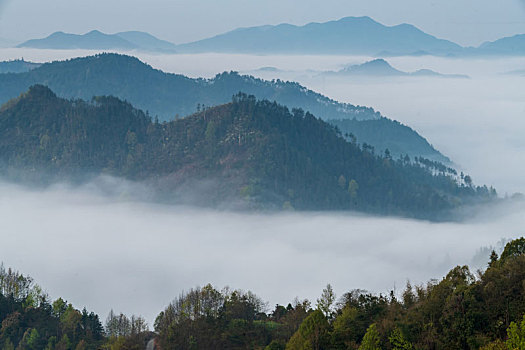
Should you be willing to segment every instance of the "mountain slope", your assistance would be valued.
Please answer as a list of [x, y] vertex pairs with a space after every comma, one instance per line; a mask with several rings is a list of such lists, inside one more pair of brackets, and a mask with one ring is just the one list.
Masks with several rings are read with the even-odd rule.
[[[198, 105], [214, 106], [230, 101], [232, 96], [241, 91], [263, 99], [274, 100], [291, 108], [302, 108], [325, 120], [338, 119], [370, 120], [380, 118], [380, 114], [371, 108], [337, 102], [310, 90], [296, 83], [279, 81], [266, 81], [248, 76], [242, 76], [236, 73], [222, 73], [211, 79], [192, 79], [181, 75], [169, 74], [154, 69], [133, 57], [113, 54], [100, 55], [46, 64], [30, 72], [22, 74], [0, 74], [0, 104], [16, 97], [34, 84], [46, 84], [61, 97], [89, 99], [93, 96], [102, 95], [112, 95], [128, 101], [138, 108], [150, 112], [153, 116], [158, 115], [161, 120], [171, 120], [176, 115], [183, 116], [196, 112]], [[406, 142], [398, 139], [397, 125], [392, 123], [391, 133], [382, 135], [394, 143]], [[439, 152], [427, 147], [421, 154], [431, 155], [430, 159], [444, 161], [443, 157]], [[362, 138], [358, 130], [350, 131], [361, 140]], [[412, 154], [410, 150], [406, 149], [401, 152]]]
[[427, 69], [421, 69], [414, 72], [407, 72], [401, 71], [393, 67], [385, 59], [376, 59], [360, 64], [348, 66], [336, 72], [324, 72], [324, 74], [333, 75], [346, 75], [353, 76], [376, 77], [409, 77], [418, 76], [451, 78], [470, 78], [466, 75], [456, 74], [443, 74]]
[[7, 73], [20, 73], [27, 72], [36, 68], [40, 67], [42, 65], [39, 63], [29, 62], [22, 59], [16, 59], [18, 60], [6, 61], [0, 62], [0, 74]]
[[429, 54], [437, 54], [442, 55], [458, 53], [462, 50], [461, 46], [446, 40], [436, 38], [423, 32], [412, 25], [404, 24], [388, 27], [377, 22], [368, 17], [347, 17], [339, 20], [322, 23], [312, 23], [302, 26], [297, 26], [286, 24], [246, 28], [242, 28], [206, 39], [176, 46], [179, 52], [228, 52], [251, 53], [281, 53], [304, 54], [348, 54], [375, 55], [379, 54], [404, 55], [425, 52]]
[[525, 54], [525, 34], [520, 34], [510, 37], [502, 38], [492, 42], [486, 42], [479, 46], [474, 52], [481, 54], [504, 55], [521, 55]]
[[408, 73], [398, 70], [391, 66], [388, 62], [383, 59], [374, 59], [376, 60], [369, 61], [362, 64], [354, 65], [349, 66], [336, 73], [342, 74], [353, 75], [383, 76], [404, 76], [408, 75]]
[[[440, 162], [446, 164], [451, 164], [450, 159], [442, 155], [423, 137], [416, 133], [413, 129], [398, 122], [385, 118], [365, 121], [347, 120], [333, 120], [329, 122], [338, 128], [350, 140], [355, 136], [357, 142], [362, 145], [365, 144], [373, 146], [377, 153], [382, 153], [387, 149], [395, 159], [407, 155], [412, 158], [418, 157], [422, 157]], [[392, 137], [393, 133], [397, 137]]]
[[176, 52], [176, 45], [170, 42], [163, 40], [157, 38], [149, 33], [137, 31], [128, 31], [114, 34], [134, 44], [138, 48], [143, 51], [164, 52]]
[[362, 119], [378, 118], [379, 114], [371, 108], [356, 106], [337, 102], [310, 90], [296, 83], [278, 81], [266, 81], [247, 76], [242, 76], [234, 72], [220, 74], [212, 79], [193, 79], [180, 75], [165, 73], [155, 69], [130, 56], [111, 54], [101, 54], [99, 55], [46, 64], [26, 74], [14, 75], [0, 75], [0, 104], [15, 97], [35, 84], [46, 84], [61, 97], [90, 99], [94, 95], [112, 95], [129, 101], [139, 108], [158, 116], [162, 120], [173, 119], [174, 115], [184, 116], [195, 112], [198, 105], [212, 106], [228, 102], [232, 96], [240, 91], [255, 95], [259, 98], [274, 100], [291, 108], [301, 107], [325, 119], [357, 118]]
[[378, 157], [343, 139], [333, 127], [309, 114], [298, 111], [292, 114], [286, 108], [267, 101], [257, 101], [253, 96], [239, 95], [230, 103], [184, 118], [167, 123], [154, 123], [140, 111], [128, 104], [112, 97], [96, 97], [91, 104], [60, 99], [47, 87], [35, 86], [19, 98], [6, 104], [0, 112], [0, 151], [3, 174], [19, 179], [35, 178], [41, 181], [47, 175], [50, 181], [104, 173], [149, 183], [165, 200], [176, 201], [182, 193], [207, 205], [222, 202], [241, 203], [245, 206], [274, 208], [289, 207], [306, 210], [346, 210], [351, 209], [384, 214], [394, 214], [437, 219], [458, 205], [490, 194], [486, 188], [477, 190], [469, 186], [459, 185], [449, 174], [454, 171], [432, 163], [411, 163]]

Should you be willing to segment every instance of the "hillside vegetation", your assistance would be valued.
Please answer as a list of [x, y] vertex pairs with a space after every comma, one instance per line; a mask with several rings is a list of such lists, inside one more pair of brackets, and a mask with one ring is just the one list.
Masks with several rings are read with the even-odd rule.
[[[34, 84], [48, 85], [59, 97], [89, 100], [94, 96], [111, 95], [127, 101], [162, 121], [168, 121], [197, 112], [206, 107], [228, 103], [233, 95], [242, 92], [282, 104], [290, 108], [301, 108], [325, 120], [347, 119], [359, 121], [382, 118], [380, 114], [371, 108], [337, 102], [304, 87], [297, 83], [278, 80], [267, 81], [233, 72], [219, 74], [211, 79], [193, 79], [181, 75], [164, 73], [145, 64], [133, 57], [114, 54], [103, 54], [94, 56], [49, 63], [33, 71], [22, 74], [0, 74], [0, 104], [18, 96]], [[419, 148], [402, 148], [402, 154], [424, 155], [433, 160], [444, 162], [446, 158], [426, 142], [421, 143], [416, 140], [423, 138], [414, 131], [410, 134], [399, 132], [397, 123], [390, 123], [388, 130], [383, 128], [382, 138], [390, 142], [400, 144], [407, 142], [414, 144], [419, 143]], [[360, 133], [361, 128], [357, 127], [351, 131], [359, 140], [364, 139]], [[372, 144], [379, 151], [385, 151], [378, 145]]]
[[299, 109], [290, 110], [275, 103], [242, 94], [235, 96], [231, 103], [207, 109], [196, 114], [170, 122], [158, 123], [127, 103], [113, 97], [96, 97], [90, 103], [79, 100], [72, 101], [61, 99], [45, 86], [34, 86], [27, 93], [3, 106], [0, 112], [0, 151], [3, 173], [10, 178], [43, 181], [71, 180], [99, 174], [108, 174], [148, 183], [167, 201], [183, 200], [182, 192], [190, 188], [192, 197], [210, 205], [233, 204], [251, 208], [318, 210], [352, 210], [435, 219], [448, 217], [456, 207], [494, 198], [495, 191], [486, 187], [474, 187], [469, 176], [458, 177], [454, 170], [439, 163], [419, 158], [412, 160], [408, 156], [396, 160], [387, 152], [378, 156], [372, 149], [347, 141], [333, 126]]
[[474, 276], [467, 266], [456, 266], [441, 280], [433, 280], [424, 285], [412, 286], [409, 282], [400, 296], [391, 291], [389, 295], [375, 294], [357, 289], [349, 291], [338, 298], [329, 284], [315, 302], [296, 299], [286, 305], [276, 305], [271, 307], [254, 293], [226, 288], [219, 290], [209, 284], [203, 287], [193, 288], [175, 298], [157, 317], [153, 325], [155, 333], [149, 332], [149, 327], [143, 318], [110, 312], [104, 326], [97, 315], [85, 309], [81, 311], [59, 298], [54, 301], [30, 278], [0, 265], [0, 347], [5, 350], [24, 349], [108, 349], [115, 350], [144, 349], [147, 343], [156, 344], [158, 349], [230, 349], [287, 350], [408, 349], [443, 349], [524, 350], [525, 335], [525, 239], [521, 238], [508, 243], [500, 257], [493, 251], [486, 270]]

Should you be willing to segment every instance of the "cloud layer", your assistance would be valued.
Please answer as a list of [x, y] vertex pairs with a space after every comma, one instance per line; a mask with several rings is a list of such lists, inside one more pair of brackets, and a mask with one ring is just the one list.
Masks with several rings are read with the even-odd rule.
[[[77, 306], [95, 310], [104, 319], [112, 307], [115, 311], [145, 315], [151, 324], [158, 312], [183, 290], [208, 283], [252, 290], [270, 303], [289, 303], [295, 296], [315, 300], [327, 282], [332, 283], [339, 295], [355, 288], [387, 293], [391, 289], [401, 290], [408, 279], [415, 283], [425, 282], [432, 278], [441, 278], [453, 265], [470, 263], [480, 247], [495, 245], [502, 237], [511, 238], [524, 234], [525, 212], [523, 207], [501, 211], [495, 219], [458, 224], [438, 224], [393, 218], [377, 218], [358, 215], [332, 213], [245, 214], [124, 201], [115, 191], [111, 197], [104, 195], [99, 183], [75, 189], [59, 186], [45, 190], [32, 190], [0, 182], [0, 210], [2, 214], [0, 256], [4, 263], [32, 276], [54, 297], [62, 296]], [[127, 189], [134, 184], [123, 183], [120, 188]]]

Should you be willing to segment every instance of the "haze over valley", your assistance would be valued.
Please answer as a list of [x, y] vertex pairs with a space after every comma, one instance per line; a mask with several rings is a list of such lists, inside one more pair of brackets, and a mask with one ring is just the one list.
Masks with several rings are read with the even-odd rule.
[[222, 3], [154, 0], [147, 6], [134, 0], [124, 5], [108, 0], [106, 10], [87, 22], [100, 0], [75, 8], [64, 0], [53, 1], [60, 18], [35, 0], [23, 4], [0, 0], [0, 348], [5, 349], [292, 349], [516, 349], [525, 339], [525, 178], [525, 2], [505, 0], [498, 5], [447, 0], [433, 4], [404, 0], [396, 4], [382, 0], [345, 2], [329, 0], [322, 6], [309, 1], [299, 8], [288, 0], [258, 4], [228, 0]]

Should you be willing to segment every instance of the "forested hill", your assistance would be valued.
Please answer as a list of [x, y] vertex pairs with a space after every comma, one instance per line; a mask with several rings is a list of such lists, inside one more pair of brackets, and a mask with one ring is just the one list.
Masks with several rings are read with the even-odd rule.
[[356, 106], [335, 101], [293, 82], [275, 81], [267, 81], [248, 76], [242, 76], [234, 72], [218, 74], [214, 79], [193, 79], [181, 75], [165, 73], [155, 69], [134, 57], [116, 54], [102, 54], [98, 55], [48, 63], [29, 72], [20, 74], [0, 74], [0, 104], [16, 97], [34, 84], [42, 84], [48, 86], [61, 97], [89, 99], [94, 96], [110, 95], [129, 101], [135, 106], [165, 121], [174, 119], [176, 115], [185, 116], [196, 112], [202, 105], [211, 106], [227, 103], [235, 93], [242, 92], [255, 95], [259, 99], [274, 100], [291, 108], [300, 107], [313, 113], [324, 119], [372, 119], [380, 117], [372, 108]]
[[[100, 55], [45, 64], [41, 67], [25, 74], [0, 74], [0, 104], [16, 97], [34, 84], [43, 84], [48, 86], [60, 96], [67, 98], [78, 98], [89, 100], [93, 96], [112, 95], [128, 101], [138, 108], [148, 112], [153, 116], [159, 116], [160, 120], [173, 120], [176, 115], [185, 116], [193, 113], [204, 106], [213, 106], [229, 102], [232, 95], [242, 92], [254, 95], [258, 98], [277, 102], [291, 108], [298, 107], [310, 112], [320, 118], [326, 120], [345, 119], [368, 120], [381, 118], [380, 114], [371, 108], [356, 106], [337, 102], [310, 90], [296, 83], [279, 81], [266, 81], [249, 76], [242, 76], [233, 72], [220, 74], [212, 79], [192, 79], [181, 75], [169, 74], [156, 70], [133, 57], [114, 54], [102, 54]], [[381, 139], [387, 143], [399, 145], [409, 143], [412, 147], [399, 148], [399, 154], [414, 156], [424, 156], [436, 161], [447, 162], [446, 158], [415, 132], [405, 133], [397, 123], [382, 123]], [[358, 142], [369, 142], [370, 138], [368, 134], [361, 135], [362, 127], [358, 127], [358, 123], [350, 123], [354, 129], [344, 131], [351, 133], [357, 137]], [[383, 144], [372, 144], [380, 152], [384, 151]]]
[[185, 118], [163, 123], [154, 122], [141, 111], [113, 97], [95, 97], [91, 103], [61, 99], [45, 86], [34, 86], [23, 96], [4, 105], [0, 113], [0, 151], [4, 174], [19, 179], [69, 179], [88, 173], [94, 175], [103, 173], [149, 183], [167, 201], [191, 200], [210, 205], [235, 204], [243, 207], [312, 210], [352, 210], [433, 219], [442, 218], [459, 205], [490, 198], [494, 193], [486, 188], [474, 188], [468, 176], [464, 181], [455, 179], [454, 171], [438, 163], [422, 160], [413, 163], [407, 158], [397, 160], [388, 155], [380, 158], [371, 152], [345, 140], [334, 127], [302, 110], [293, 110], [265, 100], [257, 101], [253, 96], [237, 95], [231, 103], [208, 109]]

